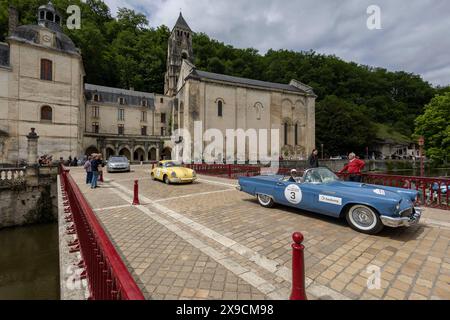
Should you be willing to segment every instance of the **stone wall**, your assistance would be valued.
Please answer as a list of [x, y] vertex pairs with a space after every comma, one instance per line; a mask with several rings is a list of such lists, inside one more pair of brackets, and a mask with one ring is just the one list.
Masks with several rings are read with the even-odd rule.
[[56, 221], [57, 213], [57, 201], [56, 178], [57, 168], [50, 168], [43, 168], [39, 174], [40, 168], [35, 168], [38, 172], [37, 177], [34, 181], [25, 181], [22, 183], [18, 183], [7, 185], [0, 185], [0, 228], [21, 226], [29, 224], [49, 222]]

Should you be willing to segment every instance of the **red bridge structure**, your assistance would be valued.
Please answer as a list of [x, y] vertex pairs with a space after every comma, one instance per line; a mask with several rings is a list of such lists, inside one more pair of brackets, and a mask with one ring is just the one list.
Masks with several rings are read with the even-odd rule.
[[61, 185], [65, 210], [67, 214], [65, 217], [66, 221], [74, 223], [67, 228], [67, 233], [78, 237], [73, 242], [69, 243], [71, 253], [80, 251], [83, 260], [77, 265], [85, 269], [80, 277], [87, 279], [90, 296], [89, 299], [94, 300], [144, 300], [144, 296], [126, 267], [121, 258], [97, 219], [93, 211], [69, 173], [69, 169], [61, 166]]

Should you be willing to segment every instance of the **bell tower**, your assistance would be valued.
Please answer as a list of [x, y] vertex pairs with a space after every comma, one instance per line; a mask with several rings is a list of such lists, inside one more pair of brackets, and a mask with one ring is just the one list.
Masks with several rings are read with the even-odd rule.
[[192, 35], [193, 33], [180, 12], [178, 19], [173, 29], [168, 41], [167, 68], [165, 76], [165, 80], [164, 93], [169, 96], [175, 96], [177, 92], [177, 84], [182, 62], [185, 58], [193, 64], [194, 58], [192, 44]]

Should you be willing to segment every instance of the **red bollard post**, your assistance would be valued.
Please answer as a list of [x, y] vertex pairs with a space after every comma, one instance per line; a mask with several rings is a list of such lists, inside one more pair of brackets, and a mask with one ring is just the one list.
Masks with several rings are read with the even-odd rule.
[[295, 232], [292, 237], [294, 242], [292, 245], [293, 250], [292, 271], [292, 290], [290, 300], [307, 300], [305, 288], [305, 279], [304, 256], [304, 247], [302, 244], [304, 237], [300, 232]]
[[134, 185], [134, 194], [133, 205], [140, 205], [140, 203], [138, 195], [138, 180], [135, 180]]
[[103, 171], [100, 171], [99, 182], [104, 182], [103, 177]]

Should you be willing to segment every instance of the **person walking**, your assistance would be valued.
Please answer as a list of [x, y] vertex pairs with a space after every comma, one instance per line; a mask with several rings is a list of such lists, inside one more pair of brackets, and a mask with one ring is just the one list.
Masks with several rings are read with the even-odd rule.
[[92, 158], [90, 155], [84, 164], [84, 168], [86, 172], [86, 184], [91, 184], [93, 174], [92, 173], [91, 162]]
[[353, 152], [349, 154], [349, 163], [345, 165], [343, 169], [338, 172], [341, 173], [347, 172], [350, 174], [349, 177], [349, 181], [357, 182], [361, 182], [361, 171], [365, 166], [365, 162], [356, 157], [355, 152], [354, 154]]
[[318, 154], [318, 150], [316, 149], [314, 149], [308, 159], [308, 162], [309, 168], [318, 168], [319, 166]]
[[94, 189], [98, 187], [97, 184], [99, 174], [99, 170], [98, 169], [101, 163], [97, 154], [95, 154], [94, 156], [93, 154], [93, 159], [91, 162], [92, 177], [91, 184], [91, 189]]

